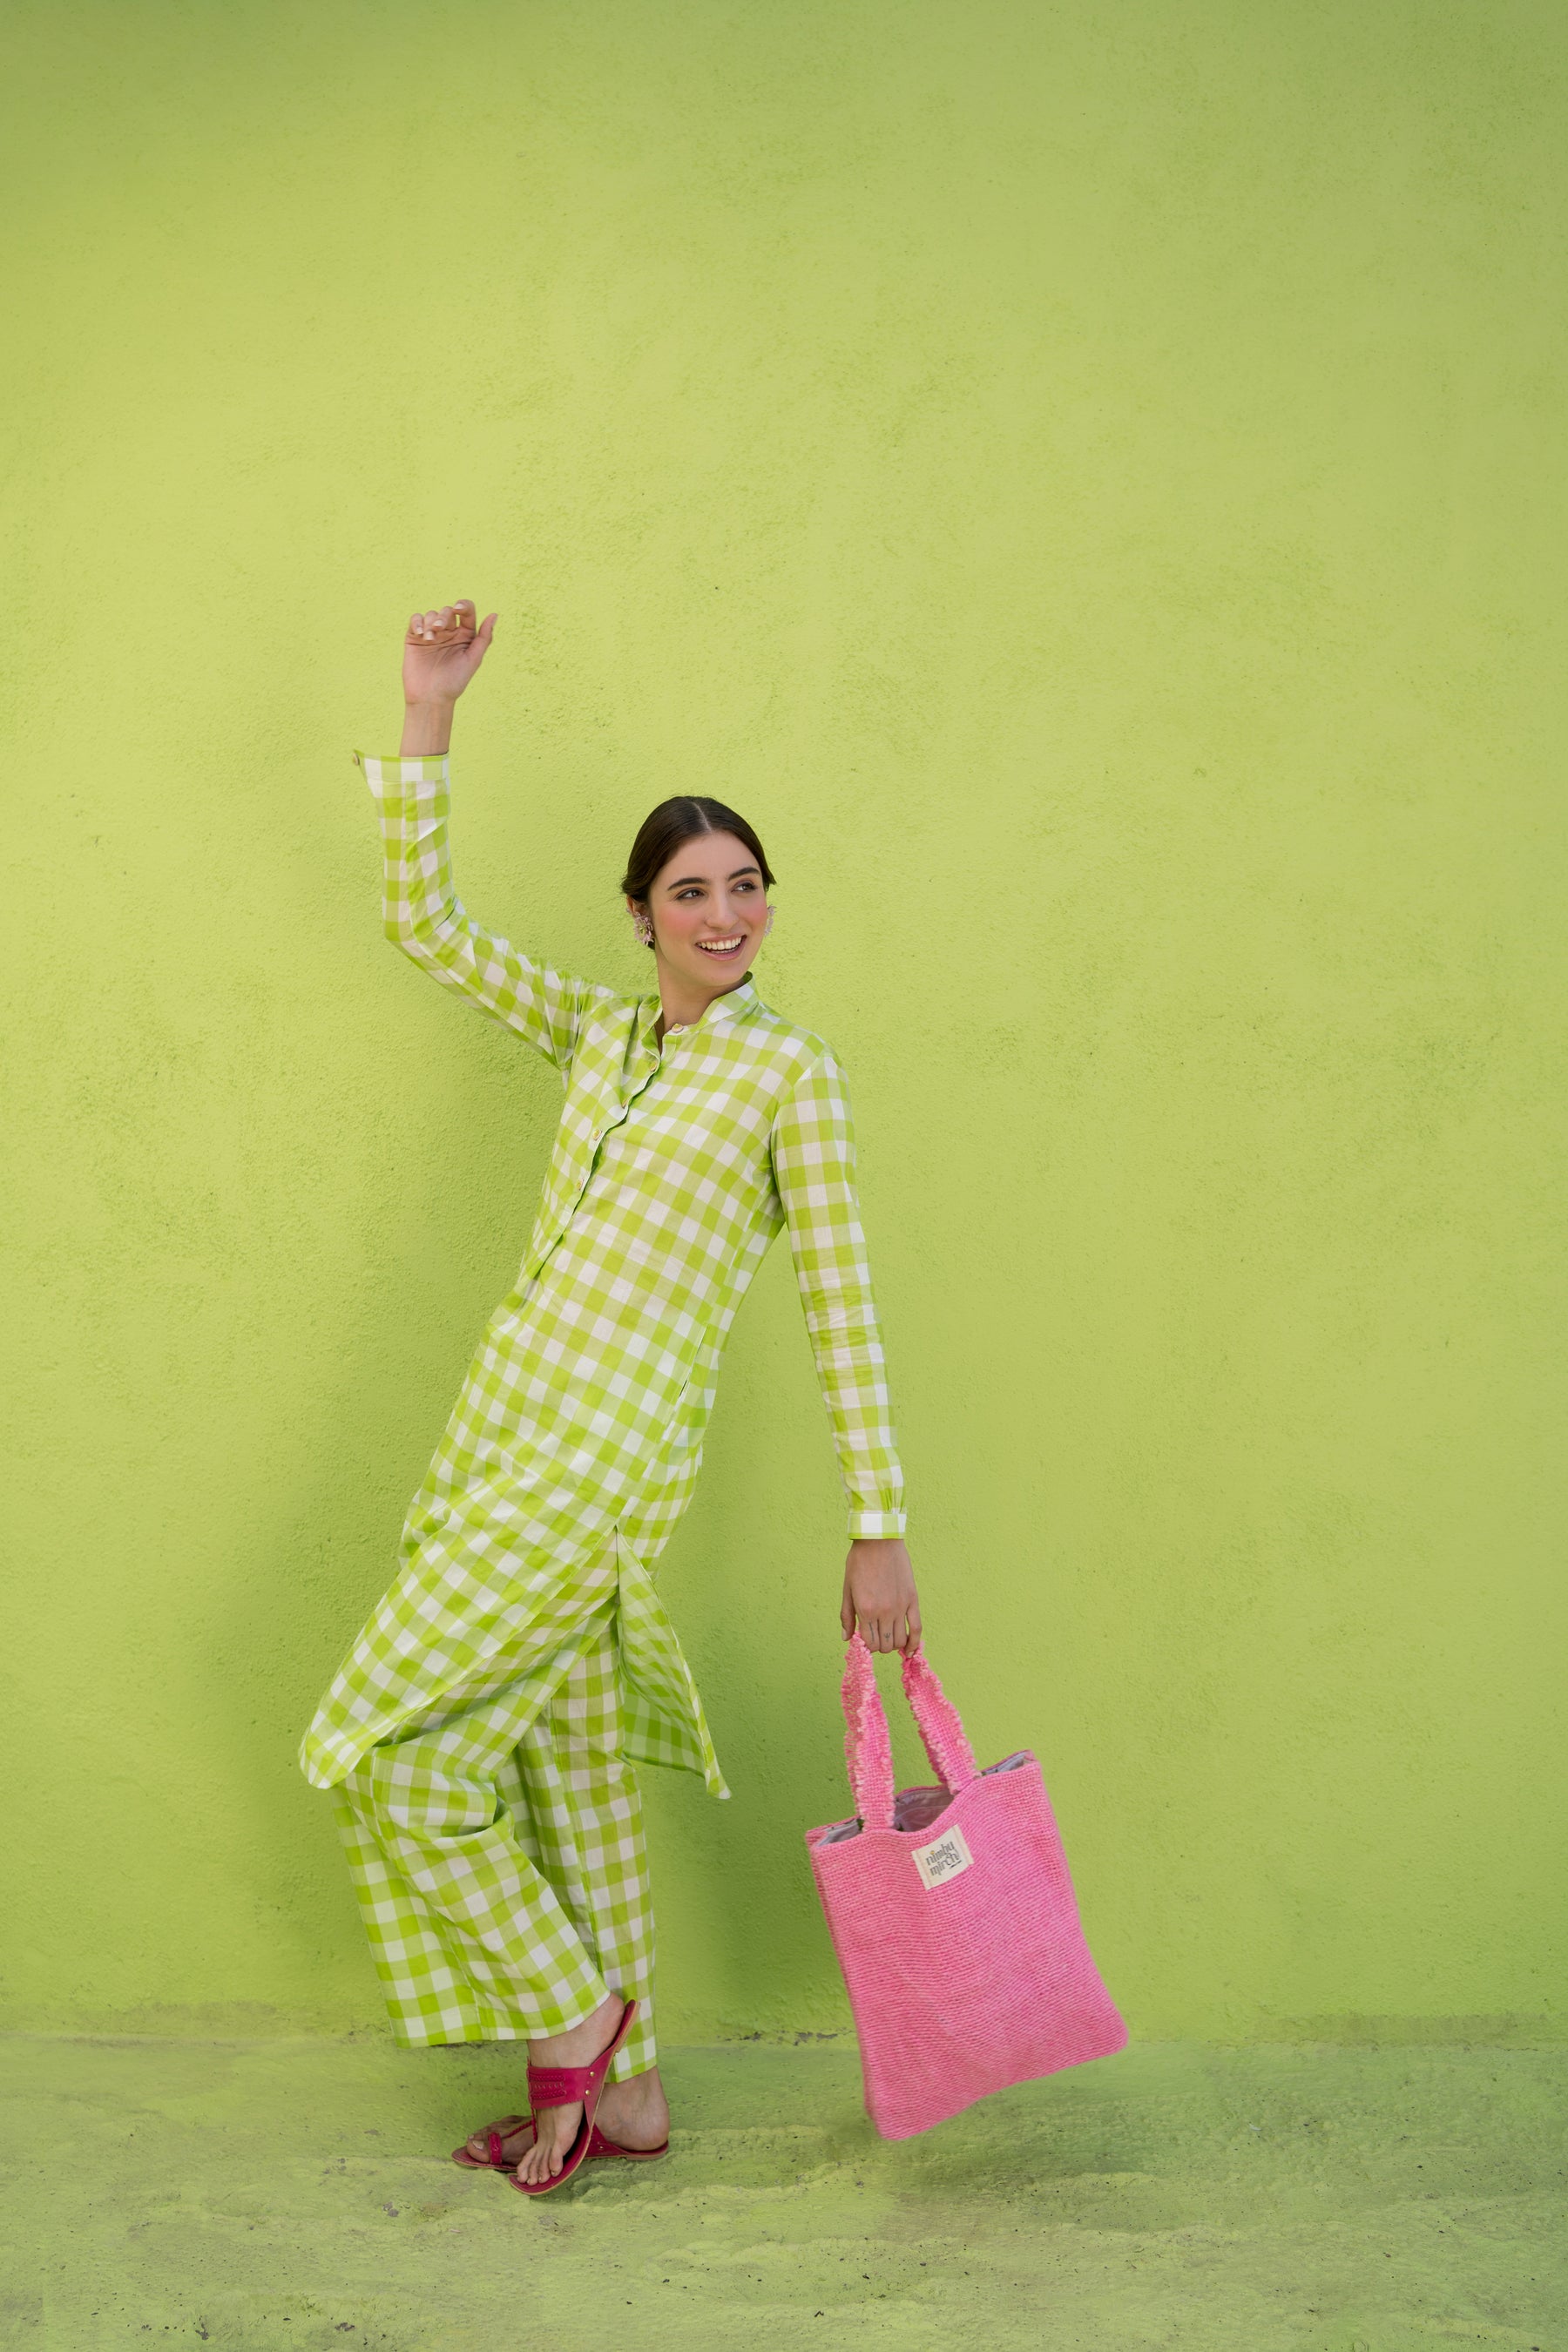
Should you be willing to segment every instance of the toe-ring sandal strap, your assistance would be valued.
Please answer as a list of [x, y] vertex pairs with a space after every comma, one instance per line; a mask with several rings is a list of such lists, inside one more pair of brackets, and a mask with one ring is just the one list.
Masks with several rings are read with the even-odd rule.
[[523, 2194], [542, 2195], [563, 2185], [585, 2160], [594, 2134], [595, 2111], [611, 2063], [624, 2045], [635, 2021], [638, 2004], [635, 1999], [626, 2003], [614, 2038], [589, 2067], [528, 2068], [528, 2087], [536, 2126], [539, 2107], [581, 2103], [584, 2112], [561, 2172], [539, 2181], [526, 2181], [513, 2176], [513, 2185]]
[[502, 2118], [506, 2130], [494, 2126], [484, 2128], [486, 2153], [481, 2157], [473, 2156], [466, 2143], [453, 2151], [453, 2159], [460, 2168], [472, 2169], [493, 2168], [505, 2171], [513, 2170], [517, 2158], [508, 2159], [504, 2152], [504, 2141], [507, 2137], [513, 2137], [531, 2120], [529, 2116]]

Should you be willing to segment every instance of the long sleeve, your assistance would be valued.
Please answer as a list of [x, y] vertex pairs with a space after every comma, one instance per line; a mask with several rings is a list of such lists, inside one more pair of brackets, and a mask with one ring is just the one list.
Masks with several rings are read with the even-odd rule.
[[569, 1070], [586, 1010], [613, 992], [542, 966], [471, 919], [454, 892], [448, 848], [449, 777], [447, 758], [379, 758], [355, 753], [379, 811], [384, 853], [383, 922], [386, 936], [433, 977], [513, 1031], [564, 1074]]
[[844, 1076], [830, 1054], [824, 1053], [795, 1087], [777, 1115], [773, 1134], [773, 1163], [805, 1318], [849, 1507], [849, 1537], [901, 1537], [906, 1528], [901, 1469], [898, 1459], [885, 1365], [856, 1192], [853, 1124]]

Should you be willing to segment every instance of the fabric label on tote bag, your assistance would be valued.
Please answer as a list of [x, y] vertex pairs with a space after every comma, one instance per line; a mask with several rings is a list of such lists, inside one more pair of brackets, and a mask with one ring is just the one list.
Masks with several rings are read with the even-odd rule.
[[973, 1858], [961, 1830], [955, 1826], [947, 1832], [924, 1845], [912, 1849], [912, 1856], [927, 1890], [935, 1888], [971, 1866]]

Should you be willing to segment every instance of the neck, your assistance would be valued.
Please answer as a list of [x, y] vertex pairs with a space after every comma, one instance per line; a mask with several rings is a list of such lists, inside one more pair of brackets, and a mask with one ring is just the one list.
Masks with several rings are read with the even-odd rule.
[[657, 976], [661, 1006], [658, 1032], [661, 1037], [671, 1027], [689, 1027], [700, 1020], [711, 1003], [743, 984], [750, 971], [723, 987], [705, 988], [698, 982], [672, 970], [656, 949]]

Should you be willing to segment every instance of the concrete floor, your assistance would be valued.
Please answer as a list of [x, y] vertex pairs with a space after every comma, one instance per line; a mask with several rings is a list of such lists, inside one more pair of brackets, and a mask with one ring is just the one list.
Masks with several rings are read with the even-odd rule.
[[670, 2158], [647, 2169], [596, 2166], [565, 2191], [534, 2203], [445, 2160], [458, 2137], [515, 2102], [517, 2060], [504, 2049], [405, 2053], [366, 2041], [205, 2044], [26, 2040], [0, 2043], [7, 2168], [0, 2343], [56, 2352], [197, 2342], [225, 2352], [608, 2351], [608, 2347], [878, 2347], [878, 2352], [1127, 2351], [1170, 2346], [1208, 2352], [1423, 2352], [1458, 2345], [1568, 2352], [1568, 2051], [1147, 2047], [998, 2098], [918, 2141], [885, 2145], [862, 2117], [853, 2044], [745, 2045], [671, 2053], [667, 2066], [679, 2133]]

